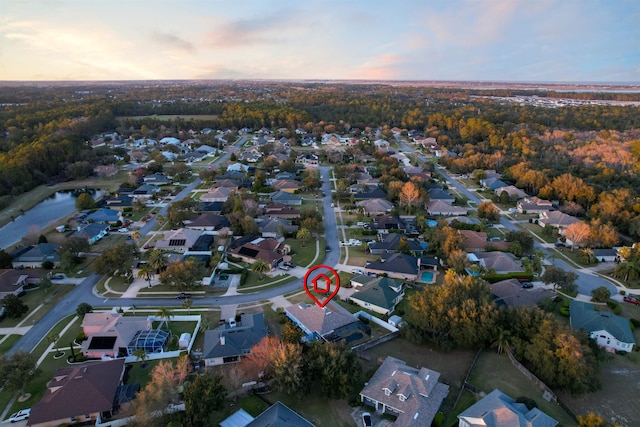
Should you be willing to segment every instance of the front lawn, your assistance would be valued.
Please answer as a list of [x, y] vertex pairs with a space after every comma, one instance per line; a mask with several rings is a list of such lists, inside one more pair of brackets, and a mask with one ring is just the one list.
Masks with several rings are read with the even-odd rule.
[[[284, 243], [290, 246], [292, 259], [296, 264], [302, 267], [305, 267], [311, 264], [314, 260], [316, 256], [316, 239], [310, 239], [305, 242], [294, 239], [286, 239]], [[320, 245], [320, 252], [325, 251], [322, 242]], [[319, 258], [323, 258], [322, 253]]]

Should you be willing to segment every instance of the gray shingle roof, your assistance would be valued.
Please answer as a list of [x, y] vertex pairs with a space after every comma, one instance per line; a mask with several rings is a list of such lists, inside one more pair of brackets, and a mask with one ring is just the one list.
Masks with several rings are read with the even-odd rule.
[[[206, 331], [203, 355], [203, 359], [209, 359], [223, 357], [240, 356], [248, 353], [250, 349], [266, 336], [268, 331], [264, 322], [264, 318], [262, 313], [255, 314], [243, 314], [239, 325], [231, 328], [226, 324], [215, 329]], [[223, 345], [221, 337], [225, 337]]]
[[[399, 415], [393, 426], [429, 426], [441, 405], [449, 390], [448, 386], [439, 382], [440, 373], [426, 368], [418, 369], [408, 366], [404, 361], [388, 356], [360, 393], [362, 397], [379, 402], [398, 411]], [[400, 400], [400, 395], [404, 396], [405, 400]], [[385, 389], [389, 391], [389, 395], [385, 394]]]
[[635, 343], [635, 342], [628, 319], [608, 312], [600, 311], [595, 311], [593, 305], [584, 302], [572, 300], [570, 304], [570, 316], [571, 324], [574, 329], [583, 329], [588, 332], [592, 332], [601, 330], [605, 330], [615, 337], [619, 341], [626, 343]]
[[413, 256], [401, 253], [394, 253], [383, 262], [379, 261], [370, 262], [364, 266], [369, 269], [385, 271], [406, 274], [410, 274], [414, 275], [418, 273], [418, 265], [417, 258]]
[[524, 404], [518, 402], [496, 389], [458, 415], [458, 419], [465, 425], [473, 426], [494, 427], [553, 427], [557, 425], [557, 421], [541, 411], [537, 407], [529, 411]]
[[395, 306], [395, 302], [398, 297], [403, 291], [403, 287], [402, 283], [393, 279], [382, 277], [375, 278], [370, 276], [359, 275], [352, 278], [352, 282], [359, 283], [363, 283], [364, 288], [351, 295], [351, 298], [366, 302], [391, 311]]
[[288, 314], [296, 319], [296, 320], [310, 331], [317, 332], [320, 336], [324, 336], [341, 327], [358, 321], [354, 316], [338, 306], [332, 303], [328, 303], [323, 309], [315, 304], [311, 305], [302, 303], [290, 306], [285, 309]]

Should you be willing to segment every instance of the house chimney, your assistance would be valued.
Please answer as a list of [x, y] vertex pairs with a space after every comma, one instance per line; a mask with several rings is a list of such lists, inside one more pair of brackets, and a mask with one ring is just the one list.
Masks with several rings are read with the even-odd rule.
[[226, 342], [226, 340], [224, 335], [220, 335], [220, 344], [224, 346]]

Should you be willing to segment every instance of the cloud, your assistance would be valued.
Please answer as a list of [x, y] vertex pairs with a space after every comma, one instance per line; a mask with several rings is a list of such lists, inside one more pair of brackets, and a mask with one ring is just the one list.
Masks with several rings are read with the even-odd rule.
[[194, 45], [188, 41], [178, 36], [172, 34], [161, 32], [154, 32], [151, 37], [154, 42], [164, 45], [170, 48], [173, 48], [188, 52], [193, 52], [196, 50]]

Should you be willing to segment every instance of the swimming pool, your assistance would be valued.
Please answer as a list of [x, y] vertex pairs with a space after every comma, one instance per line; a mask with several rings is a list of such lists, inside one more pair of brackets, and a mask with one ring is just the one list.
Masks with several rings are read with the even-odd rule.
[[431, 283], [433, 282], [434, 274], [433, 272], [425, 271], [424, 270], [421, 274], [421, 280], [422, 282]]
[[435, 220], [429, 219], [425, 219], [425, 223], [426, 223], [428, 227], [432, 228], [437, 227], [437, 221]]

